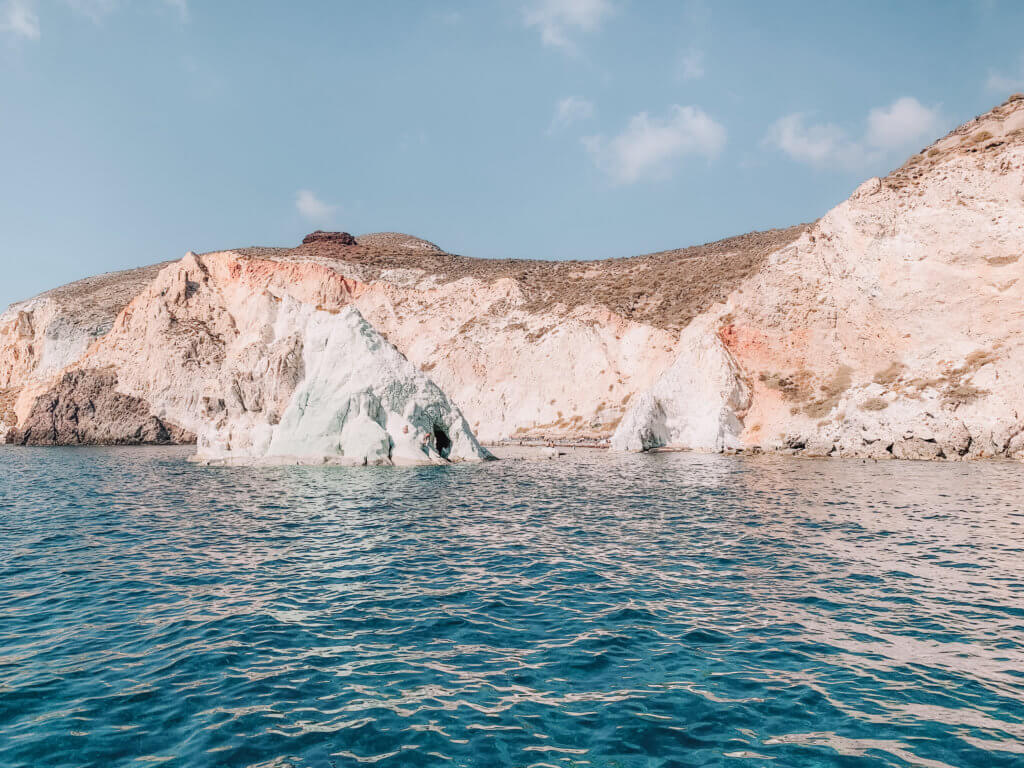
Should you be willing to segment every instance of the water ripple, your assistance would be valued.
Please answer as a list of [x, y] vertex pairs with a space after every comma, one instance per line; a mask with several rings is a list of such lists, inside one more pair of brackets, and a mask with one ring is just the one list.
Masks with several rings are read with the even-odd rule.
[[1024, 754], [1024, 475], [1017, 464], [949, 465], [675, 455], [641, 457], [583, 454], [556, 461], [515, 461], [440, 469], [202, 468], [183, 463], [185, 449], [0, 449], [0, 764], [4, 766], [534, 766], [1020, 766]]

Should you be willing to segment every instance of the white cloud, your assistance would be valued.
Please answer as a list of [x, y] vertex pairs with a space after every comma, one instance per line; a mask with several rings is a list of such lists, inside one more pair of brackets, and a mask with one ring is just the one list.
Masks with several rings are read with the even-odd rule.
[[295, 202], [296, 209], [301, 216], [311, 222], [321, 224], [330, 223], [338, 210], [338, 206], [327, 203], [321, 200], [311, 191], [307, 189], [297, 191]]
[[[35, 9], [36, 0], [0, 0], [0, 32], [32, 40], [38, 40], [41, 34], [39, 17]], [[64, 0], [65, 6], [89, 19], [95, 24], [99, 24], [109, 15], [125, 4], [120, 0]], [[164, 5], [177, 13], [183, 23], [189, 18], [188, 0], [160, 0]]]
[[864, 163], [866, 158], [866, 151], [863, 146], [849, 139], [843, 130], [837, 125], [830, 123], [807, 124], [805, 114], [793, 113], [777, 120], [770, 128], [765, 140], [769, 144], [776, 146], [795, 160], [819, 167], [836, 166], [847, 168], [855, 168]]
[[578, 121], [589, 119], [594, 116], [594, 105], [586, 99], [570, 96], [561, 100], [557, 103], [554, 116], [548, 130], [548, 134], [563, 129]]
[[1024, 91], [1024, 55], [1022, 55], [1019, 62], [1016, 74], [1007, 75], [993, 70], [989, 71], [986, 87], [990, 90], [1001, 92], [1006, 95], [1016, 91]]
[[877, 107], [868, 112], [864, 136], [858, 139], [852, 137], [838, 125], [826, 122], [810, 123], [805, 113], [795, 113], [782, 117], [771, 126], [764, 142], [776, 147], [797, 161], [821, 168], [835, 168], [845, 170], [860, 170], [880, 162], [899, 152], [908, 152], [915, 148], [915, 144], [935, 138], [941, 131], [942, 118], [937, 108], [926, 107], [912, 97], [901, 97], [887, 107]]
[[[88, 18], [94, 23], [98, 25], [102, 23], [106, 17], [129, 4], [124, 0], [64, 0], [65, 4], [76, 12]], [[177, 14], [182, 22], [188, 21], [189, 17], [188, 0], [159, 0], [159, 3]]]
[[888, 108], [874, 108], [869, 112], [866, 139], [869, 144], [884, 149], [904, 149], [920, 141], [934, 138], [940, 133], [941, 119], [938, 109], [925, 107], [913, 97], [902, 97], [893, 102]]
[[612, 11], [611, 0], [537, 0], [525, 9], [524, 16], [526, 27], [538, 27], [544, 44], [571, 52], [575, 51], [575, 45], [570, 36], [575, 31], [589, 32], [595, 30]]
[[989, 90], [1005, 92], [1010, 93], [1024, 90], [1024, 75], [1017, 77], [1008, 77], [994, 72], [990, 72], [986, 85]]
[[0, 9], [0, 32], [31, 40], [38, 40], [40, 36], [40, 27], [39, 18], [35, 10], [35, 3], [31, 0], [7, 0]]
[[645, 178], [663, 178], [671, 175], [675, 163], [685, 155], [701, 155], [712, 157], [722, 149], [726, 140], [726, 129], [697, 107], [674, 105], [666, 119], [652, 118], [645, 112], [633, 116], [622, 133], [608, 141], [601, 137], [587, 137], [582, 140], [598, 167], [610, 176], [616, 183], [631, 184]]
[[691, 48], [680, 57], [677, 66], [677, 76], [683, 80], [693, 80], [702, 78], [705, 74], [704, 63], [704, 53], [701, 49]]

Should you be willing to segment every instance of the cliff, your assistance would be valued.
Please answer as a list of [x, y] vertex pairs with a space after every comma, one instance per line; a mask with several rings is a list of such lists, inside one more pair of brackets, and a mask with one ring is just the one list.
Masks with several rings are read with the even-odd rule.
[[[772, 254], [761, 269], [683, 333], [678, 358], [643, 399], [638, 397], [612, 444], [625, 448], [636, 446], [639, 434], [658, 435], [647, 443], [710, 450], [756, 447], [809, 454], [885, 458], [971, 458], [1024, 455], [1024, 350], [1021, 333], [1024, 316], [1024, 98], [1018, 97], [948, 134], [885, 178], [869, 180], [793, 242]], [[697, 391], [716, 413], [693, 429], [697, 414], [706, 413], [693, 394]]]
[[[192, 277], [181, 277], [191, 288], [169, 287], [173, 275], [195, 269], [195, 259], [214, 270], [222, 293], [202, 306], [223, 308], [226, 295], [287, 295], [330, 314], [351, 305], [389, 342], [452, 399], [481, 438], [491, 441], [506, 437], [606, 441], [619, 422], [633, 393], [645, 389], [672, 361], [679, 329], [751, 274], [781, 245], [792, 241], [805, 226], [785, 230], [755, 233], [699, 247], [602, 262], [560, 262], [473, 259], [446, 253], [432, 243], [397, 233], [377, 233], [352, 239], [315, 233], [297, 248], [246, 248], [191, 256], [161, 268], [158, 289], [150, 286], [160, 268], [95, 278], [107, 284], [122, 284], [121, 296], [136, 292], [135, 301], [108, 302], [103, 323], [56, 366], [40, 365], [42, 344], [18, 331], [19, 323], [42, 327], [38, 298], [13, 306], [0, 320], [0, 355], [38, 373], [8, 376], [0, 393], [0, 403], [8, 402], [5, 422], [9, 441], [38, 441], [40, 430], [25, 435], [27, 413], [55, 373], [70, 366], [116, 370], [119, 391], [165, 404], [157, 411], [190, 434], [200, 431], [199, 402], [176, 391], [178, 379], [218, 381], [224, 358], [219, 340], [227, 328], [265, 322], [227, 309], [222, 317], [178, 317], [180, 310], [168, 309], [168, 297], [191, 295], [202, 283]], [[175, 318], [173, 338], [154, 340], [136, 318], [161, 306], [158, 315]], [[63, 313], [76, 319], [85, 312], [84, 285], [72, 284], [63, 288]]]
[[[24, 335], [19, 329], [32, 326], [39, 306], [31, 302], [10, 311], [9, 341], [21, 340], [29, 360], [21, 359], [23, 369], [31, 372], [11, 387], [7, 442], [41, 444], [198, 442], [197, 459], [213, 463], [269, 461], [412, 464], [487, 458], [458, 410], [441, 391], [362, 318], [350, 299], [358, 284], [332, 272], [246, 258], [230, 252], [187, 256], [152, 273], [108, 276], [105, 281], [143, 285], [138, 294], [119, 310], [107, 329], [55, 377], [46, 378], [33, 341], [39, 334]], [[64, 301], [63, 310], [79, 318], [87, 301]], [[103, 304], [108, 315], [120, 301]]]
[[185, 256], [183, 261], [81, 281], [13, 306], [0, 319], [0, 440], [51, 443], [198, 441], [200, 459], [219, 462], [285, 460], [399, 463], [483, 458], [475, 438], [605, 441], [620, 449], [773, 450], [818, 455], [949, 459], [1024, 455], [1024, 381], [1020, 336], [1024, 232], [1024, 99], [1013, 99], [942, 138], [884, 179], [872, 179], [814, 224], [746, 235], [698, 247], [605, 261], [485, 260], [452, 255], [432, 243], [397, 233], [312, 233], [296, 248], [246, 248]]

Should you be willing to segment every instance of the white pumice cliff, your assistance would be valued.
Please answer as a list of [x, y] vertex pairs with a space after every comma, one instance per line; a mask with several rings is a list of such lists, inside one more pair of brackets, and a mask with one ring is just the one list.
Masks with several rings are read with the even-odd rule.
[[684, 447], [694, 450], [717, 451], [741, 448], [742, 416], [750, 405], [750, 391], [738, 366], [715, 332], [711, 317], [701, 316], [693, 321], [681, 334], [678, 357], [661, 375], [650, 389], [634, 396], [627, 414], [611, 439], [611, 448], [622, 451], [642, 451], [663, 447]]
[[[683, 333], [679, 358], [651, 393], [662, 400], [678, 368], [699, 372], [703, 382], [680, 387], [672, 407], [690, 415], [728, 402], [731, 447], [791, 450], [806, 454], [883, 458], [957, 459], [1024, 455], [1024, 272], [1024, 101], [1017, 98], [952, 132], [884, 179], [871, 179], [791, 244], [772, 254], [763, 268], [737, 288], [724, 303], [700, 317], [701, 330]], [[644, 397], [637, 398], [613, 443], [633, 447], [639, 433], [650, 433], [659, 416]], [[659, 444], [715, 451], [730, 447], [712, 428], [699, 432], [670, 426]], [[710, 347], [719, 351], [707, 364], [696, 361]], [[740, 379], [750, 391], [749, 398], [735, 396]], [[723, 366], [737, 371], [736, 377], [722, 375]]]
[[[300, 462], [413, 465], [462, 460], [478, 460], [486, 457], [462, 416], [442, 391], [364, 320], [352, 304], [338, 312], [320, 310], [286, 296], [263, 308], [274, 336], [268, 339], [265, 327], [236, 341], [231, 359], [203, 397], [203, 413], [197, 428], [198, 444], [197, 460], [213, 463]], [[220, 397], [225, 390], [233, 396]]]
[[884, 179], [871, 179], [814, 224], [742, 236], [694, 248], [599, 262], [492, 261], [459, 257], [405, 234], [313, 233], [297, 248], [247, 248], [187, 256], [178, 262], [82, 280], [13, 306], [0, 317], [0, 441], [41, 444], [197, 442], [197, 460], [211, 462], [433, 463], [486, 458], [477, 441], [529, 440], [608, 443], [614, 449], [769, 450], [815, 456], [940, 459], [1024, 456], [1024, 99], [1013, 99], [936, 142]]

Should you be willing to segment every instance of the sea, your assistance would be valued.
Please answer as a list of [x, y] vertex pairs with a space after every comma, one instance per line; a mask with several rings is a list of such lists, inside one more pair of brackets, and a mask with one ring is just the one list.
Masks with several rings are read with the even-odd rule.
[[0, 448], [0, 766], [214, 766], [264, 768], [503, 766], [625, 768], [684, 766], [920, 766], [924, 768], [1024, 766], [1024, 466], [1008, 462], [939, 463], [690, 454], [622, 455], [574, 449], [554, 459], [516, 453], [500, 461], [426, 468], [202, 467], [186, 462], [190, 448]]

